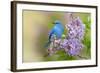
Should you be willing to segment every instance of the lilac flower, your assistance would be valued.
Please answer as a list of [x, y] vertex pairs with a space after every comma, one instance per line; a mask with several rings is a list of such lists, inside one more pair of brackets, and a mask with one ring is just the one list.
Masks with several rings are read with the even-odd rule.
[[65, 39], [63, 41], [63, 43], [61, 43], [62, 48], [66, 51], [65, 52], [72, 56], [77, 55], [81, 52], [79, 51], [83, 48], [83, 44], [80, 42], [81, 41], [75, 38], [71, 39], [73, 38], [66, 40], [68, 39]]
[[65, 51], [65, 52], [72, 56], [78, 55], [83, 47], [83, 45], [81, 41], [83, 39], [85, 30], [85, 26], [82, 22], [78, 16], [77, 18], [76, 18], [69, 22], [69, 24], [65, 25], [67, 30], [68, 30], [68, 36], [66, 40], [65, 38], [61, 44], [61, 46]]
[[65, 25], [67, 30], [68, 30], [68, 38], [76, 38], [80, 40], [82, 40], [84, 36], [85, 25], [83, 24], [79, 17], [77, 17], [77, 18], [72, 20], [72, 21], [69, 22], [69, 24]]

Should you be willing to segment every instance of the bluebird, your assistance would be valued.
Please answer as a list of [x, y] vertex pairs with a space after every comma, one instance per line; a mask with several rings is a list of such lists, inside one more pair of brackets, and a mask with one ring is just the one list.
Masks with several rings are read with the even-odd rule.
[[56, 36], [56, 39], [60, 39], [61, 38], [64, 31], [64, 27], [63, 26], [59, 20], [57, 20], [53, 23], [54, 25], [54, 27], [50, 30], [48, 38], [48, 43], [44, 46], [47, 47], [50, 45], [52, 38], [52, 37]]

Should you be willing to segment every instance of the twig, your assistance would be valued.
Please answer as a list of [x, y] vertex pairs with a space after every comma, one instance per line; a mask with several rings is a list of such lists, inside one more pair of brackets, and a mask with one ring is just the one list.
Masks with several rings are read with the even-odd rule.
[[82, 57], [84, 56], [76, 55], [80, 58], [89, 59], [86, 57]]

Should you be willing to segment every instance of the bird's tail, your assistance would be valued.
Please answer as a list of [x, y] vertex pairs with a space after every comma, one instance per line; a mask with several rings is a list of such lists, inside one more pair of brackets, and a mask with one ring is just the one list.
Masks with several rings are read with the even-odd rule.
[[51, 41], [48, 41], [45, 45], [44, 47], [46, 48], [50, 45]]

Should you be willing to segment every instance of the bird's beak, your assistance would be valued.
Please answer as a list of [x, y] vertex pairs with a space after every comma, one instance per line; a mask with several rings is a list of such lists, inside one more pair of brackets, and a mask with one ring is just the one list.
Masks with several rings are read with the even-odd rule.
[[55, 22], [51, 23], [54, 24], [55, 24]]

